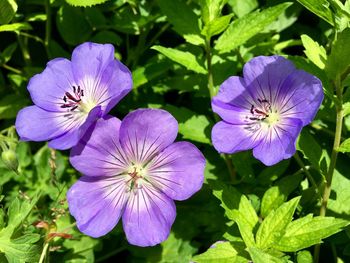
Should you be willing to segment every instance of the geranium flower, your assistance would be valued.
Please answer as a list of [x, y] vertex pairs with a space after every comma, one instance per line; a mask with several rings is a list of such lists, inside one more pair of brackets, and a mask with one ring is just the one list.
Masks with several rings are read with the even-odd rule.
[[212, 99], [212, 109], [224, 120], [217, 123], [212, 130], [212, 141], [215, 148], [220, 152], [229, 154], [245, 150], [253, 149], [253, 156], [267, 165], [272, 165], [284, 159], [290, 158], [296, 151], [295, 145], [297, 137], [303, 127], [312, 121], [323, 99], [322, 84], [318, 78], [301, 70], [297, 70], [291, 62], [280, 56], [259, 56], [246, 63], [243, 69], [243, 78], [235, 76], [228, 78], [220, 87], [219, 93]]
[[16, 128], [21, 140], [28, 141], [43, 141], [50, 140], [49, 146], [58, 149], [67, 149], [77, 144], [77, 143], [91, 124], [98, 118], [107, 114], [132, 88], [132, 79], [131, 74], [127, 67], [114, 58], [114, 47], [109, 44], [97, 44], [88, 42], [80, 45], [73, 50], [71, 61], [64, 58], [57, 58], [50, 61], [42, 73], [36, 75], [31, 78], [28, 87], [31, 97], [35, 105], [24, 108], [18, 113], [16, 121]]
[[129, 243], [140, 246], [153, 246], [165, 240], [168, 236], [176, 215], [174, 200], [186, 200], [201, 188], [204, 177], [205, 158], [202, 154], [193, 144], [186, 142], [174, 142], [178, 129], [178, 124], [172, 115], [163, 110], [151, 109], [142, 109], [131, 112], [121, 121], [112, 117], [101, 119], [94, 124], [94, 129], [88, 132], [77, 146], [72, 149], [70, 159], [73, 166], [84, 175], [70, 189], [67, 194], [70, 213], [75, 217], [78, 229], [87, 235], [94, 237], [99, 237], [105, 235], [115, 227], [122, 216], [123, 226]]

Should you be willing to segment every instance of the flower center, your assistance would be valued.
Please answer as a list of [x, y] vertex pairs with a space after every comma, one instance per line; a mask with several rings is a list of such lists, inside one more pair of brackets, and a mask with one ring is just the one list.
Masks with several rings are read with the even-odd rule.
[[271, 113], [271, 105], [269, 101], [265, 99], [258, 99], [259, 104], [257, 105], [251, 105], [251, 107], [250, 111], [251, 115], [249, 118], [251, 120], [255, 120], [260, 121], [264, 120], [269, 117], [269, 116]]
[[130, 190], [137, 188], [135, 189], [137, 189], [142, 187], [142, 183], [146, 173], [145, 169], [140, 165], [138, 165], [134, 164], [130, 166], [127, 173], [129, 177], [127, 183], [131, 183], [129, 184]]
[[63, 99], [63, 104], [59, 107], [63, 108], [67, 108], [66, 109], [71, 112], [76, 110], [81, 111], [87, 113], [96, 105], [92, 102], [82, 101], [82, 97], [84, 97], [84, 90], [79, 87], [81, 86], [72, 86], [73, 92], [65, 92], [65, 94], [62, 99]]
[[269, 126], [272, 125], [276, 124], [279, 120], [280, 119], [280, 115], [275, 111], [276, 112], [271, 112], [268, 117], [263, 121], [266, 122]]

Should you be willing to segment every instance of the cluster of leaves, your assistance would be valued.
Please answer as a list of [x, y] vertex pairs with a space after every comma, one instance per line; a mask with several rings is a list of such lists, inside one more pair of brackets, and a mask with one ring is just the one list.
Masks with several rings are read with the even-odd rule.
[[[321, 251], [323, 262], [350, 262], [350, 232], [346, 228], [350, 219], [350, 177], [349, 173], [350, 131], [350, 1], [330, 0], [267, 1], [249, 0], [140, 0], [29, 0], [25, 1], [1, 0], [0, 5], [0, 143], [2, 154], [0, 165], [0, 183], [3, 187], [0, 214], [0, 262], [101, 262], [122, 258], [129, 262], [256, 262], [289, 262], [312, 263], [312, 246], [324, 241]], [[189, 200], [177, 204], [177, 217], [168, 239], [158, 246], [149, 248], [133, 247], [127, 244], [120, 225], [104, 238], [94, 239], [83, 235], [77, 230], [69, 213], [65, 197], [66, 192], [79, 176], [69, 165], [67, 152], [56, 152], [42, 143], [18, 142], [13, 125], [18, 110], [31, 103], [26, 87], [29, 79], [44, 68], [47, 61], [56, 57], [69, 57], [74, 46], [86, 41], [113, 44], [116, 48], [116, 56], [132, 70], [134, 86], [133, 91], [112, 112], [121, 119], [131, 110], [142, 107], [163, 108], [170, 112], [179, 122], [179, 139], [190, 140], [198, 146], [206, 157], [205, 183], [201, 191]], [[271, 167], [266, 167], [253, 158], [250, 152], [238, 153], [227, 159], [217, 153], [211, 145], [210, 130], [217, 120], [210, 108], [210, 100], [226, 77], [241, 74], [242, 67], [252, 56], [273, 54], [285, 55], [301, 68], [317, 76], [324, 84], [325, 100], [314, 122], [303, 130], [297, 142], [298, 152], [295, 157]], [[326, 217], [318, 216], [326, 177], [330, 168], [336, 116], [340, 110], [344, 119], [338, 158]], [[341, 94], [335, 91], [335, 86], [341, 86]], [[236, 175], [232, 178], [232, 165]]]

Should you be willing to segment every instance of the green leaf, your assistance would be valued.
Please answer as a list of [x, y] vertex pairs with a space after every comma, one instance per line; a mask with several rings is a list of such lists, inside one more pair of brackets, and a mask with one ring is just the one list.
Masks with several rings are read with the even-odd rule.
[[0, 119], [9, 119], [14, 118], [17, 114], [17, 112], [25, 106], [27, 105], [28, 101], [27, 99], [19, 95], [15, 94], [10, 94], [5, 96], [0, 99]]
[[316, 65], [320, 68], [324, 70], [325, 66], [327, 60], [327, 56], [326, 51], [323, 46], [321, 46], [311, 38], [305, 34], [300, 36], [305, 50], [304, 52], [309, 59]]
[[203, 29], [202, 32], [202, 34], [208, 38], [209, 38], [215, 35], [219, 34], [226, 29], [229, 24], [232, 17], [232, 13], [231, 15], [221, 16], [223, 17], [216, 18], [208, 23]]
[[220, 16], [221, 11], [227, 0], [200, 0], [199, 2], [202, 8], [202, 17], [205, 24], [208, 24]]
[[345, 140], [341, 143], [341, 144], [337, 150], [338, 151], [343, 153], [348, 152], [350, 152], [350, 138], [349, 138]]
[[280, 180], [272, 187], [267, 190], [264, 195], [262, 199], [261, 206], [261, 214], [264, 218], [273, 210], [274, 210], [284, 203], [287, 199], [288, 195], [296, 188], [297, 188], [299, 184], [303, 177], [302, 173], [297, 175], [284, 177]]
[[214, 48], [221, 53], [228, 52], [243, 44], [248, 40], [254, 36], [259, 33], [267, 26], [273, 22], [285, 9], [292, 4], [287, 2], [266, 9], [262, 11], [256, 11], [252, 13], [246, 15], [232, 22], [222, 35], [218, 39]]
[[312, 214], [309, 215], [291, 222], [286, 229], [285, 233], [281, 239], [277, 242], [273, 244], [274, 248], [284, 252], [295, 252], [302, 249], [309, 247], [316, 244], [321, 243], [321, 240], [334, 234], [342, 230], [343, 227], [347, 226], [350, 222], [342, 219], [338, 219], [333, 217], [324, 217], [318, 216], [313, 218]]
[[4, 31], [15, 32], [25, 30], [31, 30], [32, 28], [30, 24], [25, 22], [21, 23], [14, 23], [5, 25], [1, 25], [0, 28], [0, 32], [6, 32]]
[[[350, 179], [349, 181], [347, 172], [345, 172], [345, 175], [341, 174], [338, 170], [335, 170], [333, 177], [332, 184], [332, 193], [329, 200], [328, 201], [327, 211], [329, 211], [328, 214], [335, 213], [335, 215], [342, 215], [342, 217], [347, 219], [350, 220], [350, 208], [349, 204], [350, 196]], [[349, 171], [348, 170], [348, 165], [346, 162], [345, 167], [345, 171]]]
[[212, 125], [209, 120], [207, 116], [203, 115], [199, 115], [192, 111], [186, 108], [182, 107], [177, 107], [170, 105], [166, 105], [162, 108], [168, 111], [176, 118], [179, 123], [179, 133], [182, 134], [184, 139], [188, 139], [199, 142], [204, 143], [210, 144], [209, 134], [206, 133]]
[[326, 0], [297, 0], [297, 1], [310, 11], [318, 16], [327, 22], [332, 25], [334, 25], [334, 21], [332, 13], [330, 8], [329, 7], [329, 2]]
[[297, 258], [297, 263], [313, 263], [313, 258], [311, 253], [309, 252], [311, 251], [304, 250], [299, 252], [298, 251]]
[[132, 72], [133, 82], [133, 88], [136, 89], [140, 86], [141, 86], [149, 82], [165, 73], [168, 70], [172, 67], [172, 62], [166, 59], [162, 60], [158, 60], [154, 62], [146, 64], [145, 66], [140, 67], [136, 69]]
[[3, 52], [0, 53], [0, 62], [3, 64], [7, 63], [11, 58], [14, 52], [17, 48], [18, 45], [16, 41], [15, 43], [13, 43], [6, 47]]
[[15, 1], [13, 0], [4, 0], [0, 1], [0, 24], [5, 24], [10, 23], [16, 12], [18, 7]]
[[285, 203], [275, 210], [270, 212], [269, 214], [262, 223], [259, 228], [257, 232], [256, 239], [257, 247], [264, 249], [269, 248], [275, 243], [279, 241], [283, 236], [285, 232], [287, 226], [292, 219], [295, 210], [301, 197], [297, 197]]
[[241, 235], [244, 242], [247, 247], [255, 246], [255, 240], [253, 232], [255, 230], [252, 228], [256, 227], [254, 225], [250, 225], [249, 221], [247, 220], [247, 216], [248, 215], [244, 214], [238, 210], [232, 210], [230, 213], [230, 214], [232, 218], [237, 224]]
[[350, 114], [350, 102], [347, 102], [343, 104], [343, 115], [344, 117]]
[[330, 79], [334, 79], [338, 76], [342, 77], [342, 74], [346, 72], [350, 67], [349, 56], [350, 58], [350, 28], [348, 28], [338, 34], [338, 38], [337, 39], [334, 43], [332, 47], [331, 52], [328, 58], [326, 66], [326, 70], [328, 75]]
[[[170, 1], [166, 0], [157, 0], [157, 1], [162, 12], [166, 15], [169, 22], [174, 26], [174, 30], [185, 38], [189, 42], [193, 44], [197, 45], [200, 37], [200, 30], [197, 16], [191, 8], [187, 5], [185, 1], [181, 0], [174, 0]], [[197, 37], [193, 37], [194, 34]]]
[[69, 4], [75, 6], [86, 7], [90, 6], [104, 3], [108, 1], [109, 0], [64, 0]]
[[245, 252], [241, 246], [234, 245], [238, 243], [232, 243], [225, 241], [227, 242], [218, 242], [213, 244], [211, 248], [210, 248], [205, 252], [192, 258], [192, 261], [198, 263], [244, 263], [248, 262], [248, 259], [244, 256]]
[[16, 197], [11, 203], [8, 210], [8, 219], [7, 226], [0, 231], [0, 252], [3, 252], [9, 262], [38, 262], [39, 257], [40, 253], [39, 251], [39, 247], [33, 244], [40, 239], [40, 235], [36, 234], [26, 234], [13, 239], [12, 236], [15, 232], [18, 233], [17, 229], [24, 224], [22, 224], [29, 214], [39, 199], [39, 195], [37, 195], [30, 201], [26, 201], [28, 200], [20, 201]]
[[214, 196], [218, 198], [221, 202], [221, 206], [225, 209], [225, 213], [228, 218], [234, 221], [235, 215], [232, 214], [232, 211], [237, 210], [243, 214], [248, 222], [248, 223], [253, 230], [258, 223], [259, 219], [252, 205], [248, 199], [233, 187], [216, 182], [212, 184]]
[[228, 0], [228, 3], [232, 8], [235, 14], [239, 17], [241, 17], [249, 13], [258, 7], [258, 3], [257, 0], [244, 0], [246, 1], [238, 0]]
[[89, 24], [84, 14], [80, 8], [75, 8], [67, 5], [63, 5], [57, 13], [56, 20], [57, 27], [60, 34], [63, 39], [67, 43], [71, 45], [76, 45], [81, 43], [87, 40], [90, 36], [92, 32], [92, 29]]
[[165, 56], [174, 61], [184, 66], [188, 69], [198, 73], [205, 74], [207, 73], [206, 69], [197, 62], [195, 55], [187, 51], [181, 51], [176, 49], [163, 47], [158, 45], [154, 46], [152, 46], [152, 49], [156, 50], [161, 53]]
[[251, 247], [249, 248], [248, 249], [249, 253], [254, 263], [286, 263], [289, 262], [285, 259], [276, 257], [255, 247]]

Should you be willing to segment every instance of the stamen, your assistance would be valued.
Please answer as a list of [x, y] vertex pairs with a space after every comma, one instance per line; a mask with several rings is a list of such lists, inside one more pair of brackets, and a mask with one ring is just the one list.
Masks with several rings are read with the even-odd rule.
[[73, 92], [73, 94], [69, 92], [65, 92], [63, 99], [64, 103], [59, 107], [64, 108], [70, 108], [69, 111], [73, 111], [79, 107], [81, 102], [81, 97], [85, 96], [84, 95], [83, 90], [82, 90], [79, 85], [78, 87], [72, 86]]

